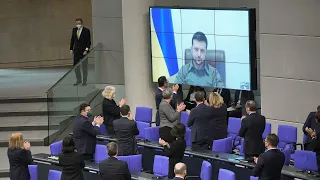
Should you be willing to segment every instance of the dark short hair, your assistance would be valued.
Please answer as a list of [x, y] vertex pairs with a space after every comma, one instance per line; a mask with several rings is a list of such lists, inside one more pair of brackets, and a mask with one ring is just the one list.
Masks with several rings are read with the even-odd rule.
[[176, 137], [177, 138], [182, 138], [180, 139], [184, 138], [186, 132], [186, 128], [185, 128], [184, 124], [180, 123], [178, 123], [174, 125], [171, 131], [172, 136]]
[[82, 103], [81, 105], [80, 103], [80, 108], [79, 109], [80, 113], [83, 111], [85, 111], [85, 108], [89, 106], [90, 106], [90, 105], [86, 103]]
[[277, 147], [279, 142], [279, 139], [277, 135], [273, 133], [271, 134], [270, 134], [266, 137], [266, 141], [273, 147]]
[[64, 138], [62, 144], [62, 152], [65, 153], [69, 153], [74, 152], [75, 148], [76, 150], [75, 146], [75, 143], [72, 137], [68, 136]]
[[120, 112], [122, 116], [124, 116], [128, 115], [128, 114], [130, 111], [130, 106], [128, 105], [122, 105], [124, 106], [120, 107]]
[[118, 147], [116, 143], [115, 142], [111, 142], [107, 144], [107, 151], [109, 156], [112, 157], [117, 155], [118, 151]]
[[167, 78], [164, 76], [162, 76], [158, 78], [158, 86], [160, 87], [164, 86], [165, 83], [167, 83]]
[[200, 91], [196, 92], [194, 96], [196, 101], [199, 102], [205, 101], [204, 100], [205, 97], [203, 96], [205, 96], [203, 91]]
[[245, 105], [245, 107], [249, 109], [251, 111], [256, 111], [256, 105], [255, 101], [251, 100], [248, 100]]
[[193, 44], [194, 39], [195, 40], [200, 41], [204, 41], [206, 44], [206, 49], [208, 45], [208, 43], [207, 38], [205, 34], [204, 33], [199, 31], [200, 32], [197, 32], [193, 35], [192, 40], [192, 46]]
[[75, 21], [81, 21], [79, 22], [83, 23], [83, 19], [81, 18], [76, 18]]

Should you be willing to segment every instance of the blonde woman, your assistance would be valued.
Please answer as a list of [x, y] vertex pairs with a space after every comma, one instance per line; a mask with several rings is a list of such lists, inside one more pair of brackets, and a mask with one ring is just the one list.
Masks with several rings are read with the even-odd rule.
[[210, 126], [212, 130], [212, 140], [215, 140], [225, 138], [227, 137], [227, 107], [224, 103], [222, 96], [216, 92], [211, 92], [208, 97], [206, 102], [207, 106], [211, 107], [212, 109], [213, 115], [211, 121]]
[[9, 161], [10, 167], [10, 179], [13, 180], [28, 180], [30, 179], [30, 175], [28, 169], [28, 165], [32, 164], [32, 158], [30, 148], [30, 144], [28, 141], [24, 141], [23, 137], [21, 133], [15, 133], [11, 135], [9, 142], [9, 147], [7, 153]]
[[108, 134], [115, 134], [113, 126], [113, 121], [120, 118], [120, 107], [121, 107], [126, 104], [127, 100], [125, 99], [121, 99], [118, 106], [114, 100], [116, 91], [116, 88], [112, 86], [107, 86], [102, 93], [103, 98], [104, 96], [103, 105], [103, 109], [104, 123], [106, 127]]

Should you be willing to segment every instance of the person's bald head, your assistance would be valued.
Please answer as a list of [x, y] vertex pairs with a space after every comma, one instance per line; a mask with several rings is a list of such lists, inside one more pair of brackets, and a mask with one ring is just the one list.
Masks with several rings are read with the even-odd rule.
[[187, 169], [187, 168], [185, 164], [183, 163], [177, 163], [174, 168], [174, 171], [175, 175], [183, 178], [186, 176], [187, 172], [186, 173]]

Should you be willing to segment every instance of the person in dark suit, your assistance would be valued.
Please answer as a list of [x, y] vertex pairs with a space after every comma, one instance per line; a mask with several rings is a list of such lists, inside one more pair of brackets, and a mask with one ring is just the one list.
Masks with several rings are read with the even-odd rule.
[[211, 147], [214, 140], [222, 139], [227, 137], [228, 132], [227, 131], [227, 107], [223, 100], [222, 96], [220, 95], [216, 92], [213, 92], [209, 94], [208, 99], [209, 100], [205, 101], [210, 108], [210, 111], [212, 116], [210, 116], [210, 121], [209, 125], [211, 133], [210, 138]]
[[[169, 87], [169, 83], [165, 76], [162, 76], [158, 78], [158, 87], [155, 94], [156, 110], [157, 108], [156, 119], [156, 126], [160, 126], [159, 108], [159, 106], [161, 102], [163, 97], [162, 96], [162, 92]], [[173, 99], [171, 100], [170, 104], [175, 110], [177, 105], [176, 99], [177, 97], [177, 91], [178, 91], [180, 86], [177, 84], [176, 84], [172, 86], [173, 95]]]
[[127, 105], [123, 105], [120, 109], [120, 113], [122, 117], [119, 119], [114, 121], [113, 124], [115, 130], [115, 134], [117, 139], [118, 151], [118, 155], [123, 156], [129, 155], [133, 155], [137, 153], [137, 143], [135, 137], [135, 136], [139, 134], [139, 130], [137, 129], [137, 125], [135, 121], [134, 122], [133, 117], [130, 111], [130, 107]]
[[186, 105], [186, 109], [190, 110], [197, 106], [197, 104], [195, 98], [195, 93], [200, 91], [204, 93], [204, 97], [206, 97], [206, 93], [204, 89], [205, 88], [203, 88], [199, 86], [190, 86], [189, 91], [186, 98], [185, 97], [184, 102]]
[[104, 96], [103, 104], [102, 109], [103, 107], [104, 124], [109, 135], [111, 135], [115, 134], [113, 126], [113, 121], [120, 118], [120, 108], [127, 103], [127, 99], [121, 99], [118, 106], [114, 100], [116, 91], [115, 87], [111, 86], [107, 86], [102, 93], [103, 98]]
[[171, 180], [181, 180], [185, 179], [185, 177], [187, 173], [187, 168], [185, 164], [183, 163], [177, 163], [174, 167], [174, 171], [175, 177]]
[[109, 157], [105, 160], [101, 161], [99, 164], [99, 171], [101, 175], [103, 180], [131, 180], [131, 174], [128, 167], [128, 164], [125, 162], [117, 159], [118, 152], [118, 148], [116, 143], [115, 142], [111, 142], [107, 144], [107, 150]]
[[85, 165], [82, 153], [75, 152], [75, 143], [72, 137], [65, 137], [63, 140], [62, 148], [62, 152], [59, 156], [59, 163], [62, 167], [62, 173], [61, 180], [84, 180], [84, 176], [83, 175], [82, 170], [85, 166]]
[[194, 96], [197, 106], [191, 110], [187, 123], [188, 127], [192, 126], [191, 133], [192, 150], [207, 150], [210, 148], [211, 144], [210, 132], [212, 131], [209, 126], [210, 122], [212, 119], [212, 115], [211, 108], [210, 108], [204, 104], [204, 99], [205, 99], [203, 91], [197, 91]]
[[320, 106], [318, 106], [316, 112], [310, 112], [305, 123], [304, 124], [303, 129], [302, 129], [304, 133], [307, 138], [304, 145], [304, 149], [307, 150], [315, 152], [317, 156], [317, 162], [319, 170], [318, 170], [320, 173]]
[[95, 151], [96, 141], [96, 136], [100, 134], [100, 126], [103, 122], [103, 117], [100, 116], [94, 117], [93, 123], [89, 121], [88, 117], [92, 116], [91, 108], [89, 104], [84, 103], [80, 105], [80, 113], [74, 120], [72, 125], [73, 131], [73, 136], [75, 143], [77, 151], [78, 152], [82, 153], [85, 160], [89, 160], [93, 159], [93, 155]]
[[169, 157], [169, 163], [168, 178], [173, 178], [174, 176], [174, 167], [177, 163], [181, 162], [184, 155], [184, 152], [186, 148], [186, 142], [184, 138], [186, 130], [184, 125], [180, 123], [174, 125], [171, 131], [172, 136], [173, 136], [177, 139], [171, 143], [165, 142], [164, 140], [160, 139], [159, 142], [160, 145], [164, 146], [164, 151], [165, 155]]
[[9, 142], [9, 147], [7, 151], [7, 155], [9, 160], [10, 170], [10, 179], [13, 180], [30, 180], [30, 176], [28, 168], [28, 165], [32, 164], [33, 161], [30, 149], [30, 144], [28, 141], [24, 141], [23, 136], [21, 133], [15, 133], [11, 135]]
[[252, 161], [252, 157], [256, 156], [257, 157], [264, 151], [264, 147], [263, 142], [262, 135], [264, 131], [266, 122], [265, 117], [256, 113], [256, 105], [254, 101], [250, 100], [245, 104], [245, 105], [248, 116], [242, 120], [241, 127], [239, 131], [239, 136], [244, 138], [244, 151], [245, 157], [248, 161]]
[[231, 106], [230, 105], [230, 102], [231, 98], [230, 91], [229, 89], [221, 88], [215, 88], [213, 92], [217, 92], [218, 94], [222, 96], [223, 100], [227, 107]]
[[[70, 54], [72, 54], [74, 59], [73, 64], [75, 66], [89, 51], [91, 44], [91, 39], [90, 30], [87, 28], [83, 26], [83, 21], [80, 17], [75, 20], [76, 24], [76, 27], [72, 29], [72, 34], [70, 44]], [[86, 85], [87, 79], [88, 60], [84, 60], [82, 64], [83, 76], [83, 80], [82, 82], [81, 75], [80, 66], [78, 66], [75, 70], [77, 80], [75, 84], [73, 85], [77, 85], [83, 82], [83, 85]]]
[[236, 90], [234, 98], [234, 102], [230, 105], [236, 110], [229, 112], [229, 117], [234, 117], [238, 118], [245, 117], [247, 115], [245, 106], [246, 102], [250, 100], [254, 100], [254, 95], [252, 91], [238, 90]]
[[265, 143], [265, 147], [267, 148], [266, 152], [262, 153], [258, 158], [254, 156], [254, 161], [256, 164], [252, 172], [252, 176], [259, 177], [259, 180], [280, 180], [281, 178], [281, 171], [285, 161], [285, 155], [278, 149], [277, 148], [279, 141], [279, 137], [275, 134], [269, 134], [266, 138]]

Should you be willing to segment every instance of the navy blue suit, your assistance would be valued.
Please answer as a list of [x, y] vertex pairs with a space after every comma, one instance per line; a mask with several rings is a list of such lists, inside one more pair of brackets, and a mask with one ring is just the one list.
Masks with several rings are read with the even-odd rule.
[[31, 153], [29, 150], [21, 149], [11, 149], [9, 148], [7, 152], [8, 157], [10, 166], [10, 179], [13, 180], [29, 180], [30, 178], [29, 170], [28, 169], [28, 165], [32, 164], [32, 158]]
[[92, 124], [88, 119], [87, 117], [80, 115], [78, 115], [74, 120], [72, 125], [73, 131], [73, 136], [75, 143], [75, 144], [77, 151], [84, 154], [93, 155], [95, 151], [96, 141], [96, 136], [100, 134], [100, 128], [96, 126], [92, 126]]

